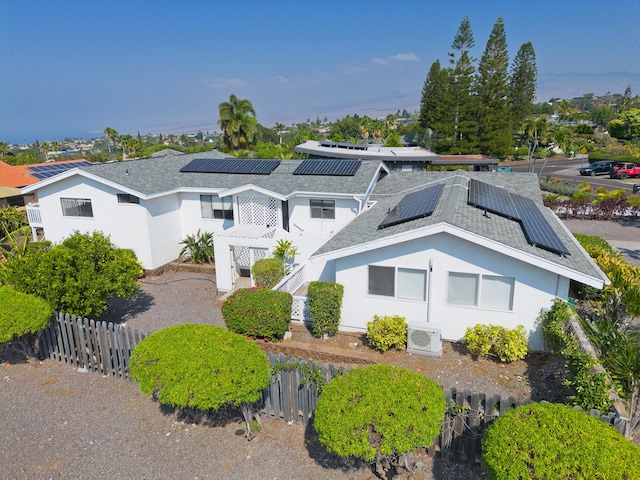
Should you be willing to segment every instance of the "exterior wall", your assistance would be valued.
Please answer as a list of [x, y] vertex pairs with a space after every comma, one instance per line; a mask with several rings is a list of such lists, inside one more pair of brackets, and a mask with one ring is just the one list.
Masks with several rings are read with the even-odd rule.
[[[325, 234], [327, 239], [331, 236], [339, 231], [358, 215], [360, 206], [360, 202], [354, 199], [335, 199], [335, 219], [311, 219], [310, 197], [296, 197], [289, 200], [290, 230], [293, 234], [302, 231], [306, 234]], [[330, 200], [333, 198], [326, 196], [312, 197], [313, 198]]]
[[[116, 195], [118, 191], [98, 183], [75, 176], [42, 188], [38, 190], [38, 199], [46, 239], [56, 243], [71, 235], [75, 230], [85, 233], [100, 231], [109, 236], [114, 244], [123, 248], [132, 248], [145, 268], [157, 268], [154, 264], [149, 237], [150, 219], [143, 201], [140, 205], [132, 204], [118, 204]], [[63, 216], [60, 198], [74, 198], [91, 199], [93, 214], [93, 218]]]
[[[341, 322], [341, 330], [366, 330], [367, 322], [372, 321], [374, 315], [399, 315], [405, 317], [409, 325], [417, 327], [433, 326], [441, 328], [442, 338], [457, 341], [462, 339], [466, 329], [479, 323], [501, 325], [511, 329], [523, 324], [529, 336], [529, 344], [536, 349], [542, 349], [541, 333], [536, 321], [541, 309], [550, 307], [553, 299], [557, 296], [567, 298], [569, 281], [556, 275], [447, 234], [442, 233], [433, 236], [342, 258], [335, 261], [335, 281], [345, 286]], [[513, 311], [447, 305], [447, 272], [500, 275], [515, 277]], [[428, 276], [426, 301], [415, 301], [368, 294], [368, 264], [428, 270], [430, 261], [434, 267]]]
[[[188, 235], [194, 235], [199, 229], [203, 232], [220, 232], [234, 226], [234, 223], [237, 219], [237, 205], [234, 198], [234, 220], [207, 219], [202, 217], [200, 202], [200, 193], [181, 193], [179, 197], [180, 201], [181, 223], [182, 239]], [[201, 194], [212, 195], [216, 195], [215, 193], [205, 192]]]

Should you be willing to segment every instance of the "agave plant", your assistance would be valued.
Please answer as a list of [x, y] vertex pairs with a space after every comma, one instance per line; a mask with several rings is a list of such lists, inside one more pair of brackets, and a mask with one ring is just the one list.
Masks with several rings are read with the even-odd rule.
[[214, 251], [213, 232], [201, 232], [200, 228], [195, 235], [187, 235], [186, 239], [179, 243], [184, 245], [180, 252], [180, 256], [187, 256], [191, 262], [196, 264], [213, 263], [214, 259]]

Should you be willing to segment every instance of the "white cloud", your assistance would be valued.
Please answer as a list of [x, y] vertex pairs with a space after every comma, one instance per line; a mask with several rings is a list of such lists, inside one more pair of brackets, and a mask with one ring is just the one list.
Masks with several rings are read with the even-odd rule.
[[412, 53], [401, 53], [396, 55], [384, 58], [376, 57], [372, 59], [372, 62], [383, 66], [387, 66], [393, 63], [404, 62], [418, 62], [419, 58], [416, 54]]
[[290, 81], [289, 79], [285, 77], [280, 75], [276, 75], [274, 78], [274, 80], [278, 81], [278, 82], [287, 84], [291, 82]]
[[233, 79], [217, 78], [219, 77], [209, 80], [205, 80], [205, 83], [214, 88], [229, 88], [246, 87], [251, 86], [249, 82], [237, 78]]

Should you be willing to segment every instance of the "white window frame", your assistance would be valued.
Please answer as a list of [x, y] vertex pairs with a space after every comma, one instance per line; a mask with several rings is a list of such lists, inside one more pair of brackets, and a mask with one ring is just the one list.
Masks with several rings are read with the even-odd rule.
[[60, 198], [62, 211], [62, 215], [66, 217], [94, 218], [91, 199], [71, 198]]
[[331, 199], [309, 199], [310, 215], [310, 219], [329, 220], [335, 220], [335, 200]]
[[[476, 274], [465, 272], [448, 272], [447, 277], [447, 292], [446, 301], [446, 305], [490, 310], [513, 311], [515, 288], [515, 277], [510, 276], [486, 274]], [[473, 292], [470, 292], [474, 298], [470, 301], [465, 301], [464, 294], [458, 295], [453, 287], [452, 282], [452, 278], [457, 278], [461, 281], [472, 282], [475, 284]], [[499, 295], [503, 295], [502, 299]]]
[[233, 207], [233, 201], [231, 196], [223, 197], [219, 197], [216, 195], [200, 195], [200, 199], [201, 217], [204, 219], [227, 220], [234, 220]]
[[[390, 266], [368, 265], [367, 292], [370, 295], [406, 300], [422, 302], [426, 302], [427, 270]], [[380, 273], [384, 272], [387, 276], [383, 285], [374, 285], [372, 281], [372, 271], [376, 271]], [[415, 288], [417, 276], [422, 276], [421, 286]], [[400, 279], [404, 277], [411, 282], [403, 283]], [[408, 289], [403, 288], [403, 285], [411, 285], [412, 284], [413, 288], [409, 287]]]

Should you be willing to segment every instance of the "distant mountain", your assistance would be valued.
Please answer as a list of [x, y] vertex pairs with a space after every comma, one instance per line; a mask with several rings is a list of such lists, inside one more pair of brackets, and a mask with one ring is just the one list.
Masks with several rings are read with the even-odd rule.
[[623, 94], [627, 85], [631, 85], [632, 93], [634, 96], [640, 94], [640, 73], [624, 72], [610, 72], [612, 73], [592, 74], [569, 73], [559, 74], [540, 74], [538, 77], [537, 98], [537, 102], [545, 102], [552, 98], [570, 99], [583, 96], [586, 93], [592, 93], [596, 96], [603, 96], [608, 93], [615, 94]]

